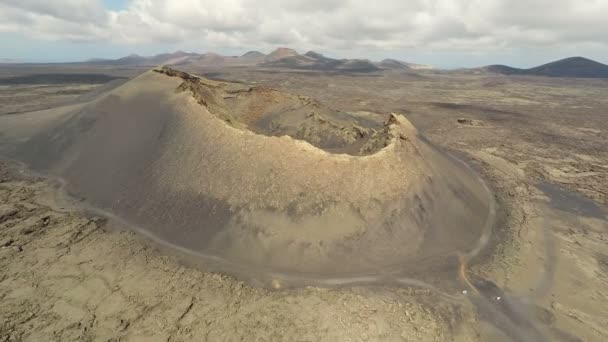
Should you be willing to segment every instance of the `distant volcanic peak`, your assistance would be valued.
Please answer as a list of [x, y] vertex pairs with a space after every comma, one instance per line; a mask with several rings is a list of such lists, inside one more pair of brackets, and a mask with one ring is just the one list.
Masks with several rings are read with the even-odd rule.
[[596, 61], [580, 56], [573, 56], [575, 57], [570, 57], [559, 60], [551, 63], [576, 63], [595, 64], [606, 65]]
[[147, 59], [146, 58], [136, 54], [131, 54], [125, 57], [121, 58], [120, 58], [116, 60], [115, 61], [122, 64], [123, 63], [140, 63], [145, 61]]
[[277, 49], [265, 57], [269, 61], [271, 61], [278, 60], [283, 58], [297, 56], [299, 55], [296, 50], [282, 47]]
[[550, 67], [555, 68], [555, 67], [560, 68], [608, 68], [608, 65], [606, 65], [590, 59], [578, 56], [576, 57], [571, 57], [552, 62], [530, 69], [532, 70]]
[[327, 57], [324, 55], [320, 53], [313, 51], [309, 51], [303, 55], [304, 57], [309, 58], [323, 64], [329, 64], [327, 63], [333, 64], [339, 61], [339, 60], [333, 58]]
[[326, 58], [323, 54], [316, 52], [311, 50], [311, 51], [306, 52], [304, 55], [309, 57], [316, 58]]
[[298, 55], [297, 51], [293, 49], [289, 48], [282, 47], [278, 48], [270, 54], [277, 54], [281, 55], [290, 56]]
[[587, 78], [608, 78], [608, 65], [603, 64], [583, 57], [570, 57], [538, 66], [533, 68], [525, 69], [515, 68], [503, 65], [492, 65], [482, 68], [483, 70], [508, 75], [528, 75], [537, 76]]
[[264, 63], [260, 64], [265, 67], [288, 69], [292, 69], [316, 71], [322, 71], [326, 72], [330, 71], [347, 72], [372, 72], [382, 70], [367, 59], [336, 59], [325, 57], [323, 55], [313, 52], [309, 52], [309, 53], [302, 55], [289, 56], [281, 58], [275, 59], [270, 58], [267, 56]]
[[381, 60], [381, 63], [393, 63], [405, 65], [407, 63], [394, 59], [388, 58]]
[[265, 57], [266, 55], [261, 52], [257, 51], [249, 51], [242, 55], [242, 57], [252, 58]]
[[202, 55], [202, 56], [209, 57], [222, 57], [221, 55], [213, 52], [208, 52], [203, 54]]
[[192, 56], [193, 54], [188, 53], [181, 51], [175, 51], [177, 52], [169, 53], [158, 54], [156, 55], [151, 57], [147, 57], [147, 59], [151, 60], [160, 59], [168, 59], [179, 58], [183, 57]]
[[342, 64], [338, 66], [338, 69], [345, 70], [361, 72], [369, 72], [373, 71], [382, 70], [367, 59], [349, 59], [347, 60], [343, 60]]
[[409, 65], [407, 63], [394, 59], [383, 59], [379, 64], [380, 66], [384, 68], [395, 69], [409, 69]]
[[594, 61], [590, 59], [580, 56], [572, 56], [574, 57], [570, 57], [562, 59], [561, 61], [580, 61], [589, 62], [600, 63], [595, 61]]
[[177, 57], [188, 56], [192, 55], [194, 54], [190, 53], [180, 50], [178, 50], [171, 54], [171, 56]]
[[526, 70], [526, 72], [535, 75], [555, 77], [570, 77], [593, 78], [608, 78], [608, 65], [603, 64], [583, 57], [571, 57]]

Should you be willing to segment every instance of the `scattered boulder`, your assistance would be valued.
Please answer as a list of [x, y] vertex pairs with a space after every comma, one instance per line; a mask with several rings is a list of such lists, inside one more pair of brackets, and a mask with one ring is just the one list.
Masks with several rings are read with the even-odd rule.
[[460, 125], [465, 126], [481, 127], [485, 126], [485, 123], [483, 121], [474, 119], [464, 118], [458, 118], [457, 121]]
[[18, 213], [18, 209], [15, 207], [11, 205], [0, 205], [0, 223], [7, 221], [9, 219], [14, 216]]

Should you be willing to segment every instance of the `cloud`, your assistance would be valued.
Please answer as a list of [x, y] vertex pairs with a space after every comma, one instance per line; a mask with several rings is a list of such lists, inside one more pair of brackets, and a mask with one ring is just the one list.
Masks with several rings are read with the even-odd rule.
[[62, 20], [74, 22], [103, 22], [106, 18], [106, 12], [102, 4], [99, 0], [69, 0], [55, 1], [49, 0], [45, 1], [37, 0], [1, 0], [0, 7], [18, 10], [23, 14], [35, 17], [50, 17]]
[[20, 32], [27, 36], [38, 39], [51, 40], [88, 41], [102, 39], [107, 37], [107, 13], [98, 1], [91, 0], [79, 1], [75, 0], [66, 2], [60, 6], [50, 6], [48, 2], [29, 0], [0, 0], [0, 32]]
[[473, 49], [477, 51], [580, 44], [608, 45], [608, 21], [604, 18], [608, 10], [608, 0], [529, 0], [524, 2], [505, 0], [416, 0], [412, 1], [392, 0], [288, 0], [226, 0], [218, 1], [196, 0], [131, 0], [125, 9], [118, 11], [105, 10], [99, 0], [0, 0], [0, 32], [18, 32], [37, 39], [106, 42], [117, 44], [173, 43], [206, 48], [269, 49], [279, 45], [287, 45], [304, 49], [319, 49], [325, 51], [380, 49], [411, 49], [460, 50]]

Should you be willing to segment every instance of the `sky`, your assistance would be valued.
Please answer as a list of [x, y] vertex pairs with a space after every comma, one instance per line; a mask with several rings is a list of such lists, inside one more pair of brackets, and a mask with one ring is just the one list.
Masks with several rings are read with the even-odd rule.
[[473, 67], [495, 64], [505, 64], [518, 67], [531, 67], [566, 57], [583, 56], [608, 64], [608, 0], [308, 0], [0, 0], [0, 59], [30, 62], [57, 62], [80, 61], [92, 58], [119, 58], [130, 54], [151, 55], [179, 50], [202, 53], [209, 52], [236, 55], [252, 50], [268, 53], [278, 47], [291, 47], [303, 53], [311, 49], [331, 57], [381, 59], [392, 58], [444, 68]]

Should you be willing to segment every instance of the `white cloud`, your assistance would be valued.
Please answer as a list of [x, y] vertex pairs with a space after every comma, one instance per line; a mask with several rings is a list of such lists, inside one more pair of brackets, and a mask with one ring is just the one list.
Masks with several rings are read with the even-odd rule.
[[325, 51], [379, 49], [429, 48], [442, 50], [459, 50], [474, 49], [478, 51], [566, 44], [581, 44], [608, 45], [608, 20], [604, 19], [608, 11], [608, 0], [530, 0], [526, 1], [506, 0], [417, 0], [413, 1], [393, 0], [296, 0], [290, 1], [264, 0], [131, 0], [127, 8], [120, 11], [106, 11], [98, 0], [0, 0], [0, 31], [18, 32], [38, 39], [57, 40], [98, 41], [122, 44], [168, 42], [210, 48], [270, 49], [278, 45], [287, 45], [304, 49], [311, 48]]
[[47, 17], [51, 17], [68, 21], [83, 22], [100, 22], [105, 20], [106, 12], [102, 4], [99, 0], [66, 0], [58, 1], [48, 0], [44, 1], [38, 0], [1, 0], [0, 5], [4, 8], [11, 8], [15, 10], [20, 10], [26, 14], [33, 16]]
[[107, 13], [98, 1], [91, 0], [87, 1], [67, 1], [60, 6], [50, 6], [47, 2], [30, 0], [0, 0], [0, 32], [19, 32], [36, 39], [53, 40], [88, 41], [106, 38], [108, 34], [107, 27], [108, 20]]

